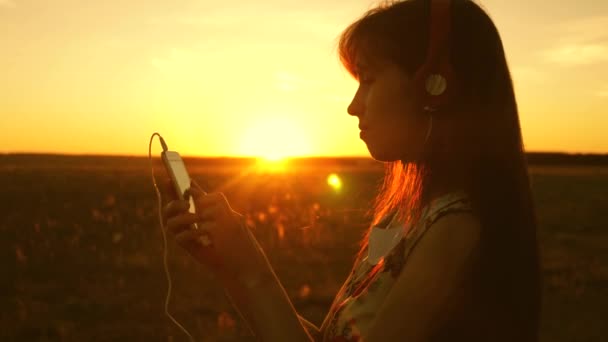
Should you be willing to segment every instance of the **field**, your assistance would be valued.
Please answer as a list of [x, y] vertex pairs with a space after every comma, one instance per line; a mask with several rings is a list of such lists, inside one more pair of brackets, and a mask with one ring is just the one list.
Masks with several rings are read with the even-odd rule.
[[[0, 289], [0, 341], [187, 341], [186, 337], [165, 315], [163, 307], [167, 288], [162, 262], [163, 244], [149, 164], [146, 158], [112, 157], [0, 156], [0, 268], [2, 272]], [[358, 242], [370, 221], [366, 214], [383, 172], [381, 164], [364, 159], [302, 161], [289, 166], [284, 173], [257, 172], [249, 166], [249, 161], [189, 160], [185, 161], [194, 179], [209, 191], [223, 191], [235, 209], [248, 217], [261, 244], [299, 312], [319, 326], [336, 292], [350, 270]], [[608, 166], [564, 166], [530, 166], [530, 172], [540, 226], [544, 287], [542, 341], [607, 341], [608, 335]], [[221, 289], [207, 273], [169, 239], [169, 262], [174, 284], [170, 311], [200, 341], [252, 341], [247, 331]], [[339, 192], [327, 184], [327, 176], [335, 172], [343, 182]], [[164, 182], [166, 174], [155, 160], [157, 179]]]

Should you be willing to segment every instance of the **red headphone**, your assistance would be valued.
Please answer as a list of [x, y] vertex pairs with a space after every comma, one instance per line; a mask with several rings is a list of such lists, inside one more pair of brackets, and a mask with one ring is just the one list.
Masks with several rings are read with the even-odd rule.
[[450, 17], [451, 0], [431, 0], [429, 43], [426, 60], [424, 64], [419, 68], [414, 77], [414, 83], [418, 93], [420, 108], [426, 112], [431, 112], [435, 111], [453, 95], [455, 86], [453, 71], [449, 60], [450, 56], [449, 43], [449, 33], [451, 24]]

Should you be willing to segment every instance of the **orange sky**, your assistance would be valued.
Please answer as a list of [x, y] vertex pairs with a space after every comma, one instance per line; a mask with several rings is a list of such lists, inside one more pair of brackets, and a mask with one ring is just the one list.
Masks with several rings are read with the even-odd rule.
[[[43, 1], [0, 0], [0, 152], [44, 152], [78, 154], [146, 155], [150, 135], [158, 130], [172, 147], [184, 155], [219, 156], [278, 156], [282, 155], [369, 156], [366, 146], [358, 137], [358, 119], [347, 114], [346, 109], [358, 85], [340, 66], [335, 50], [338, 34], [375, 2], [371, 1], [286, 1], [234, 1], [230, 2], [137, 0], [127, 1], [87, 1], [65, 0]], [[584, 0], [556, 4], [547, 0], [478, 1], [490, 14], [500, 31], [515, 84], [525, 145], [528, 151], [608, 152], [608, 2]]]

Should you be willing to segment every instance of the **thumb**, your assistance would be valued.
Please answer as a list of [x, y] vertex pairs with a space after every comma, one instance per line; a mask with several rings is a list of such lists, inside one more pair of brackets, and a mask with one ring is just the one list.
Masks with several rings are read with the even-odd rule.
[[188, 199], [191, 195], [195, 200], [202, 196], [208, 194], [203, 190], [199, 188], [201, 187], [192, 186], [192, 182], [191, 185], [189, 188], [185, 190], [184, 194], [184, 198]]
[[191, 186], [193, 186], [197, 188], [204, 193], [208, 193], [193, 179], [191, 179]]

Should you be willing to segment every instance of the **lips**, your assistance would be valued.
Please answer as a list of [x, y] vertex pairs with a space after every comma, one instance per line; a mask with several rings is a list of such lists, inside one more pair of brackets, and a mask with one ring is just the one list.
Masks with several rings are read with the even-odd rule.
[[369, 126], [364, 124], [360, 123], [358, 127], [359, 127], [360, 131], [360, 137], [361, 139], [365, 138], [365, 137], [368, 133]]

